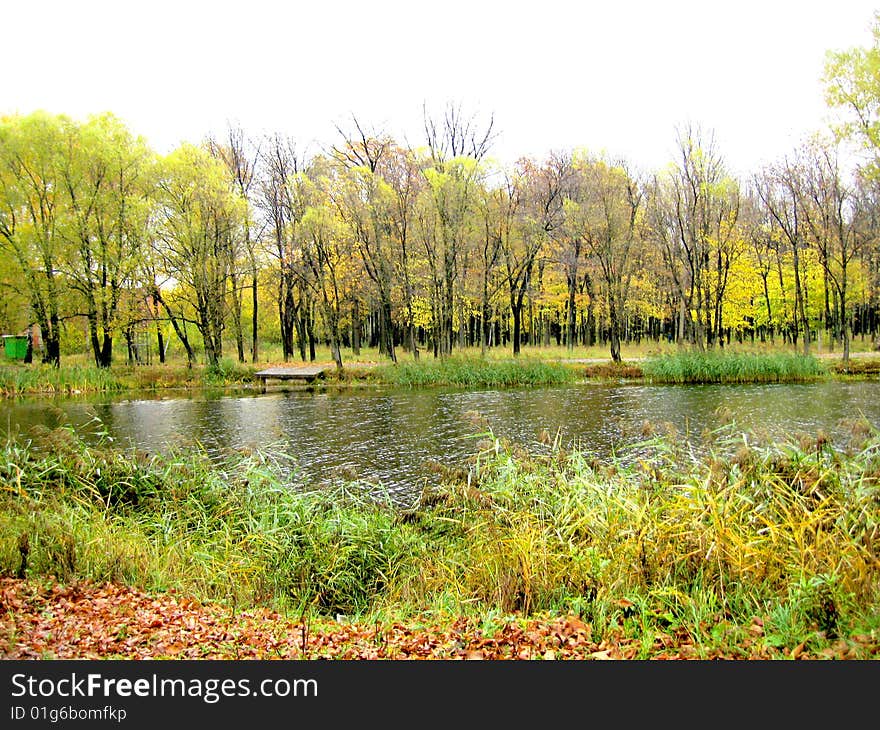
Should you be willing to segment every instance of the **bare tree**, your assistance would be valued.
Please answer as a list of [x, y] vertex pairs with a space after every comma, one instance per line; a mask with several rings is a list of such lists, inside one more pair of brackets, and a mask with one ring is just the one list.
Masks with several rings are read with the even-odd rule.
[[768, 332], [772, 343], [775, 339], [774, 317], [775, 313], [770, 293], [769, 279], [773, 264], [773, 253], [776, 249], [773, 231], [778, 229], [760, 199], [753, 184], [744, 197], [741, 213], [742, 228], [749, 245], [755, 266], [755, 270], [761, 279], [766, 325], [759, 325], [755, 321], [755, 327], [760, 333], [761, 342], [765, 342]]
[[[241, 316], [243, 285], [239, 282], [244, 272], [239, 270], [240, 264], [245, 264], [250, 278], [251, 308], [251, 361], [256, 362], [258, 354], [258, 269], [257, 242], [259, 235], [254, 233], [252, 218], [249, 210], [242, 231], [240, 245], [236, 247], [237, 256], [231, 271], [231, 289], [233, 321], [239, 362], [244, 362], [244, 336]], [[225, 142], [221, 144], [210, 138], [209, 143], [213, 155], [224, 162], [229, 172], [232, 186], [240, 196], [250, 204], [253, 198], [257, 164], [261, 150], [251, 142], [240, 127], [229, 126]]]
[[323, 317], [335, 366], [340, 373], [343, 368], [340, 325], [344, 293], [345, 266], [350, 243], [336, 229], [335, 221], [330, 207], [319, 204], [308, 209], [303, 222], [308, 237], [301, 248], [303, 261], [311, 275], [307, 280], [317, 298]]
[[630, 172], [625, 163], [610, 164], [603, 160], [589, 160], [581, 170], [584, 188], [583, 203], [578, 210], [579, 238], [584, 241], [588, 254], [597, 267], [604, 285], [608, 310], [611, 357], [614, 362], [621, 362], [621, 319], [627, 305], [632, 277], [641, 263], [640, 249], [642, 241], [637, 228], [644, 193], [637, 178]]
[[340, 215], [351, 228], [356, 246], [370, 280], [376, 285], [379, 302], [379, 351], [397, 363], [392, 312], [392, 295], [394, 284], [394, 259], [391, 236], [393, 203], [386, 194], [380, 168], [391, 147], [391, 138], [383, 132], [368, 132], [357, 118], [352, 117], [354, 129], [350, 133], [336, 127], [343, 139], [341, 145], [333, 148], [331, 154], [347, 174], [348, 185], [333, 194], [332, 199]]
[[512, 344], [514, 357], [521, 352], [523, 303], [531, 285], [534, 266], [539, 254], [549, 241], [552, 233], [562, 224], [565, 192], [571, 173], [570, 157], [553, 154], [542, 167], [527, 159], [520, 160], [515, 177], [508, 177], [505, 186], [497, 191], [498, 198], [496, 230], [504, 261], [512, 320]]
[[473, 217], [477, 194], [482, 181], [482, 169], [480, 162], [490, 150], [493, 139], [494, 117], [482, 126], [476, 115], [464, 116], [459, 105], [449, 103], [441, 118], [432, 117], [423, 106], [424, 128], [429, 160], [423, 167], [430, 206], [422, 217], [422, 238], [433, 279], [435, 334], [435, 354], [444, 357], [451, 354], [454, 334], [456, 295], [462, 287], [459, 281], [468, 241], [476, 237]]
[[843, 345], [843, 362], [848, 365], [850, 354], [850, 303], [848, 298], [851, 269], [859, 254], [859, 249], [865, 238], [857, 234], [855, 222], [857, 202], [854, 189], [843, 182], [836, 148], [829, 144], [816, 142], [808, 148], [809, 162], [806, 166], [801, 203], [803, 214], [818, 252], [826, 282], [831, 282], [835, 297], [835, 307], [834, 328]]
[[415, 155], [411, 150], [393, 146], [389, 151], [382, 164], [383, 179], [389, 185], [393, 195], [391, 210], [391, 227], [397, 248], [398, 278], [402, 283], [406, 318], [407, 345], [416, 360], [420, 359], [416, 333], [414, 306], [415, 288], [413, 270], [412, 232], [416, 200], [423, 187], [423, 181]]
[[498, 274], [498, 265], [501, 261], [502, 239], [494, 229], [493, 220], [493, 192], [483, 188], [479, 202], [479, 216], [482, 222], [481, 238], [476, 248], [480, 271], [479, 289], [480, 305], [480, 331], [479, 335], [481, 356], [485, 356], [491, 337], [491, 330], [493, 326], [492, 301], [505, 284], [504, 278]]
[[[807, 237], [807, 228], [803, 221], [800, 202], [803, 189], [803, 168], [797, 161], [785, 157], [782, 162], [768, 168], [756, 178], [756, 191], [785, 238], [792, 256], [792, 265], [794, 277], [794, 319], [792, 336], [795, 343], [799, 329], [803, 331], [803, 354], [810, 355], [810, 328], [806, 313], [805, 281], [803, 281], [801, 262], [803, 252], [808, 244]], [[782, 287], [782, 273], [780, 264], [779, 276]]]
[[711, 134], [705, 137], [700, 129], [686, 126], [678, 135], [678, 160], [671, 175], [662, 179], [656, 177], [652, 189], [650, 212], [652, 234], [660, 242], [665, 264], [673, 282], [679, 301], [678, 340], [687, 340], [701, 349], [719, 340], [723, 321], [722, 312], [724, 288], [733, 258], [734, 230], [739, 208], [738, 186], [729, 179]]
[[441, 165], [450, 159], [458, 157], [470, 157], [478, 161], [483, 159], [488, 153], [497, 135], [494, 131], [494, 114], [490, 114], [488, 122], [480, 122], [476, 113], [465, 117], [460, 103], [448, 102], [444, 111], [440, 118], [431, 115], [423, 103], [423, 118], [426, 142], [435, 165]]
[[304, 281], [305, 276], [299, 252], [305, 233], [302, 229], [302, 219], [306, 212], [307, 202], [303, 187], [304, 161], [294, 142], [276, 135], [264, 143], [262, 149], [258, 189], [258, 205], [264, 216], [264, 228], [268, 237], [268, 253], [277, 263], [278, 313], [283, 357], [286, 362], [293, 356], [295, 339], [298, 343], [301, 359], [306, 360], [306, 344], [309, 339], [309, 317], [310, 301]]

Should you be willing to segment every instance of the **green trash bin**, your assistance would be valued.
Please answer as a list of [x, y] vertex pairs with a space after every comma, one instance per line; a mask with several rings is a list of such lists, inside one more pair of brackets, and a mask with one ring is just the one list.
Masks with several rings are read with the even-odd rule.
[[4, 345], [4, 351], [7, 358], [18, 360], [24, 360], [27, 354], [28, 344], [28, 337], [25, 335], [3, 335]]

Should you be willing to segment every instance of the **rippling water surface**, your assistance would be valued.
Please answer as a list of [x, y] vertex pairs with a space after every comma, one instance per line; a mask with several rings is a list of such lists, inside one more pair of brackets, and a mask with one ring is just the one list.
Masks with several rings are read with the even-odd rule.
[[243, 395], [172, 397], [7, 400], [0, 404], [0, 429], [14, 435], [23, 436], [33, 427], [70, 423], [87, 433], [98, 419], [116, 441], [152, 452], [199, 442], [209, 449], [277, 447], [293, 455], [304, 476], [317, 482], [338, 477], [356, 478], [377, 484], [402, 500], [417, 492], [429, 473], [426, 464], [432, 461], [455, 467], [475, 452], [477, 436], [490, 428], [494, 434], [539, 449], [541, 436], [557, 436], [566, 447], [575, 444], [600, 456], [639, 436], [645, 420], [685, 437], [719, 425], [722, 411], [745, 430], [759, 429], [775, 436], [822, 429], [840, 438], [843, 420], [864, 416], [875, 426], [880, 425], [880, 381], [780, 385], [674, 386], [587, 384], [553, 387], [475, 390], [435, 389], [354, 389], [336, 392], [302, 390]]

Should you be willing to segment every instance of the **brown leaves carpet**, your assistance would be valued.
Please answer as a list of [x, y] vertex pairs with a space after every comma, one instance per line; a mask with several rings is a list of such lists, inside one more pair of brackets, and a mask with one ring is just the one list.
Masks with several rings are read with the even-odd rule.
[[[39, 582], [0, 577], [0, 659], [137, 659], [160, 658], [201, 659], [484, 659], [488, 660], [535, 659], [719, 659], [826, 658], [821, 654], [811, 657], [803, 646], [771, 652], [760, 640], [760, 620], [751, 627], [745, 645], [698, 650], [686, 633], [656, 635], [647, 648], [642, 641], [611, 634], [596, 640], [589, 625], [576, 616], [498, 621], [486, 632], [477, 620], [461, 618], [443, 626], [391, 624], [373, 625], [331, 621], [312, 625], [265, 610], [233, 611], [217, 604], [203, 604], [172, 592], [155, 595], [117, 584]], [[877, 642], [856, 637], [856, 642], [840, 642], [829, 658], [846, 658], [867, 653], [879, 656]]]

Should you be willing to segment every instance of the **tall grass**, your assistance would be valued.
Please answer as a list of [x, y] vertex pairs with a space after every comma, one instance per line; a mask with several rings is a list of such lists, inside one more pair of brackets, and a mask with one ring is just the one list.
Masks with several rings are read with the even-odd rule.
[[17, 395], [29, 393], [73, 394], [83, 392], [116, 392], [124, 390], [128, 387], [126, 381], [114, 372], [92, 366], [70, 365], [57, 368], [47, 365], [5, 365], [0, 368], [0, 392], [7, 395]]
[[571, 367], [561, 363], [531, 359], [515, 360], [486, 360], [474, 357], [450, 357], [445, 359], [428, 359], [402, 362], [396, 365], [385, 365], [376, 367], [373, 377], [383, 383], [408, 386], [455, 385], [478, 387], [561, 384], [574, 381], [577, 377], [576, 371]]
[[239, 362], [230, 358], [221, 358], [215, 365], [206, 367], [203, 373], [204, 381], [209, 384], [218, 384], [225, 385], [241, 383], [250, 383], [254, 381], [253, 375], [259, 368], [253, 365]]
[[30, 394], [50, 394], [67, 395], [83, 393], [111, 393], [132, 390], [153, 390], [169, 388], [234, 385], [252, 383], [255, 366], [239, 364], [231, 359], [223, 359], [214, 367], [199, 366], [188, 369], [185, 364], [169, 365], [145, 365], [141, 366], [117, 365], [106, 369], [84, 364], [63, 365], [58, 368], [40, 364], [25, 365], [19, 364], [0, 364], [0, 394], [11, 396]]
[[294, 464], [279, 453], [235, 453], [218, 463], [197, 450], [161, 456], [86, 446], [69, 430], [49, 432], [41, 442], [8, 443], [0, 454], [0, 571], [13, 574], [22, 567], [22, 535], [28, 535], [27, 573], [126, 581], [155, 591], [173, 587], [204, 597], [333, 615], [379, 612], [393, 616], [577, 612], [591, 623], [595, 634], [624, 630], [647, 638], [668, 631], [683, 632], [704, 643], [721, 642], [718, 625], [735, 633], [759, 617], [764, 639], [774, 646], [819, 645], [839, 637], [880, 628], [880, 586], [876, 580], [880, 546], [880, 435], [867, 425], [853, 430], [853, 442], [834, 449], [823, 437], [808, 443], [760, 443], [731, 424], [709, 435], [707, 456], [695, 459], [687, 445], [653, 438], [606, 462], [556, 446], [537, 456], [486, 433], [467, 471], [432, 485], [413, 508], [405, 510], [374, 500], [352, 487], [307, 489], [296, 481]]
[[787, 382], [813, 380], [826, 374], [826, 370], [815, 357], [785, 353], [709, 352], [689, 351], [650, 357], [640, 364], [645, 377], [654, 382], [687, 384], [708, 383]]
[[28, 571], [126, 582], [160, 590], [176, 587], [201, 596], [229, 600], [237, 604], [270, 603], [287, 608], [315, 607], [328, 613], [365, 611], [393, 574], [394, 566], [406, 551], [406, 535], [393, 528], [394, 512], [378, 508], [368, 497], [344, 488], [306, 492], [285, 476], [277, 457], [252, 454], [232, 454], [221, 464], [198, 449], [150, 457], [135, 452], [88, 447], [65, 428], [47, 434], [42, 443], [23, 446], [8, 445], [0, 458], [5, 497], [0, 532], [0, 569], [9, 574], [21, 557], [16, 548], [20, 534], [29, 534]]

